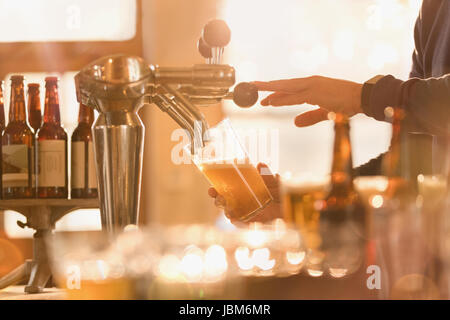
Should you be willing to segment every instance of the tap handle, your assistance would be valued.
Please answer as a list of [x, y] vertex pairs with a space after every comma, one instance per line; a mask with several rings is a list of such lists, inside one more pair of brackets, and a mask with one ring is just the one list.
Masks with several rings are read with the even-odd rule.
[[204, 41], [202, 37], [200, 37], [197, 42], [197, 47], [200, 54], [206, 59], [208, 64], [209, 62], [212, 57], [212, 50]]
[[231, 32], [225, 21], [218, 19], [213, 19], [208, 22], [203, 28], [202, 37], [206, 44], [210, 47], [225, 47], [229, 43], [231, 36]]
[[208, 22], [204, 27], [202, 33], [202, 39], [205, 45], [211, 48], [211, 63], [220, 65], [224, 47], [228, 44], [231, 38], [231, 32], [225, 21], [218, 19], [213, 19]]
[[258, 90], [256, 86], [254, 84], [246, 82], [241, 82], [235, 86], [233, 94], [233, 100], [235, 104], [243, 108], [247, 108], [252, 106], [257, 102], [258, 98]]

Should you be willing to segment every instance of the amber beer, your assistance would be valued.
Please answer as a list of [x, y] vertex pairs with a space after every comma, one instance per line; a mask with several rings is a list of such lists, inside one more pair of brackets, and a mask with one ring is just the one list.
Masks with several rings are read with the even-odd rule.
[[[5, 128], [5, 120], [4, 107], [3, 88], [3, 81], [0, 81], [0, 134], [2, 135]], [[0, 142], [0, 157], [2, 156], [2, 145]], [[0, 179], [0, 189], [3, 190], [2, 183], [2, 179]], [[2, 199], [3, 198], [2, 193], [1, 191], [0, 192], [0, 199]], [[0, 158], [0, 164], [2, 162], [2, 158]], [[0, 175], [2, 171], [0, 170]]]
[[38, 198], [67, 198], [68, 194], [67, 146], [67, 135], [64, 129], [61, 125], [57, 81], [57, 77], [45, 77], [46, 86], [43, 124], [37, 133], [38, 155], [38, 166], [39, 170], [38, 181]]
[[208, 163], [208, 162], [197, 165], [220, 195], [224, 197], [227, 211], [230, 215], [230, 218], [242, 221], [247, 221], [256, 215], [258, 211], [269, 203], [273, 199], [257, 169], [247, 160], [241, 160], [225, 161], [222, 163], [214, 162]]
[[297, 178], [283, 179], [282, 184], [282, 192], [283, 214], [284, 218], [287, 223], [301, 231], [306, 247], [310, 249], [319, 249], [321, 242], [321, 238], [319, 232], [319, 226], [320, 210], [327, 191], [329, 181], [325, 178], [322, 179], [306, 178]]
[[[2, 134], [5, 128], [5, 118], [4, 105], [3, 86], [4, 81], [0, 81], [0, 131]], [[1, 178], [0, 180], [1, 182]]]
[[78, 122], [78, 125], [72, 134], [71, 145], [71, 198], [96, 198], [98, 194], [93, 145], [91, 128], [94, 120], [94, 110], [80, 103]]
[[336, 270], [345, 270], [348, 274], [357, 270], [365, 258], [365, 254], [368, 228], [367, 223], [366, 211], [362, 201], [353, 186], [352, 162], [350, 135], [350, 128], [348, 118], [340, 113], [334, 115], [334, 125], [335, 137], [333, 151], [333, 159], [330, 180], [330, 189], [323, 203], [323, 207], [320, 212], [319, 225], [319, 232], [322, 241], [320, 247], [326, 256], [326, 266], [331, 273]]
[[27, 122], [24, 92], [23, 76], [14, 74], [11, 78], [11, 92], [9, 116], [9, 122], [3, 133], [2, 140], [2, 173], [3, 195], [4, 199], [30, 198], [35, 197], [33, 156], [34, 152], [34, 134]]
[[382, 163], [382, 170], [384, 174], [388, 179], [387, 189], [384, 195], [387, 199], [400, 198], [409, 198], [413, 193], [412, 187], [407, 174], [408, 168], [408, 162], [406, 158], [407, 150], [407, 146], [406, 133], [403, 126], [405, 115], [403, 110], [398, 107], [388, 107], [385, 112], [392, 122], [392, 134], [389, 152], [384, 157]]

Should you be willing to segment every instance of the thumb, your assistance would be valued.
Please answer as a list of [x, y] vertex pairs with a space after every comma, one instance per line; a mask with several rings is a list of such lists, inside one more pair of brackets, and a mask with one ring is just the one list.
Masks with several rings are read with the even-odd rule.
[[295, 118], [295, 125], [298, 127], [303, 127], [310, 126], [319, 122], [326, 120], [328, 120], [328, 111], [324, 109], [320, 108], [314, 110], [303, 113], [299, 115]]
[[266, 163], [260, 163], [257, 165], [257, 169], [259, 173], [262, 177], [264, 181], [265, 184], [270, 188], [274, 186], [277, 186], [278, 183], [276, 175], [275, 177]]

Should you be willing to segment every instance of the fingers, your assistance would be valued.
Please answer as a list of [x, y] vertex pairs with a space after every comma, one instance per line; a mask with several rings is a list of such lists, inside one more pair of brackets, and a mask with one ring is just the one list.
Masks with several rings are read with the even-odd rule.
[[276, 92], [271, 94], [262, 100], [261, 100], [260, 104], [263, 106], [267, 106], [271, 105], [271, 101], [274, 100], [276, 100], [282, 97], [285, 97], [291, 95], [291, 94], [280, 92]]
[[258, 89], [260, 91], [274, 91], [288, 93], [293, 93], [304, 90], [310, 85], [310, 83], [314, 77], [306, 77], [308, 78], [285, 79], [281, 80], [267, 81], [268, 82], [256, 81], [252, 82]]
[[216, 198], [218, 194], [218, 193], [214, 187], [210, 187], [208, 190], [208, 195], [213, 198]]
[[295, 125], [298, 127], [304, 127], [309, 126], [328, 119], [328, 111], [324, 109], [320, 108], [310, 111], [309, 111], [299, 115], [295, 118]]
[[303, 93], [289, 94], [284, 93], [280, 94], [274, 94], [269, 96], [263, 100], [261, 101], [261, 105], [266, 106], [270, 105], [271, 106], [277, 107], [282, 106], [299, 105], [305, 103], [307, 103], [314, 104], [312, 100], [308, 97], [311, 95], [307, 92], [301, 92]]
[[269, 187], [271, 187], [279, 184], [278, 183], [276, 176], [273, 175], [267, 164], [263, 163], [259, 163], [257, 166], [257, 169], [264, 181], [264, 183]]
[[217, 195], [214, 202], [216, 207], [220, 208], [225, 209], [226, 205], [226, 202], [224, 197], [220, 195]]

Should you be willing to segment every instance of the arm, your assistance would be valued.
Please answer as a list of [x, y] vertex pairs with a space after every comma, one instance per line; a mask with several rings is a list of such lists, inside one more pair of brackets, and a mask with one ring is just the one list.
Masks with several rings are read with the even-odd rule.
[[375, 85], [371, 93], [370, 103], [363, 111], [368, 115], [373, 117], [378, 120], [384, 120], [384, 109], [388, 106], [402, 105], [405, 109], [406, 113], [410, 120], [408, 130], [412, 132], [420, 132], [441, 135], [449, 135], [449, 130], [448, 126], [450, 110], [450, 73], [442, 77], [438, 78], [421, 79], [415, 78], [404, 81], [395, 78], [389, 75], [379, 80]]

